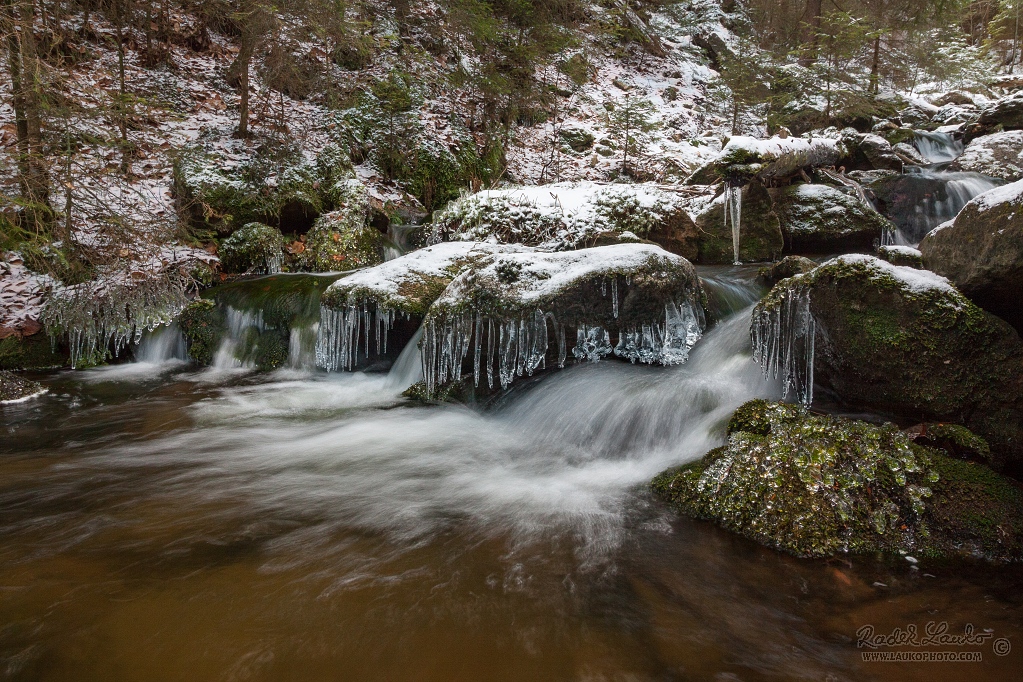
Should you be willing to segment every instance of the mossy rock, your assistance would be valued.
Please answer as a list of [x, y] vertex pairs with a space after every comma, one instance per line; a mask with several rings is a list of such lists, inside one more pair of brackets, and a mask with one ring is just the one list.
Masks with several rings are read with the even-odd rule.
[[190, 302], [179, 314], [178, 323], [185, 337], [188, 347], [189, 356], [197, 363], [203, 365], [210, 365], [226, 332], [226, 322], [222, 311], [218, 309], [214, 301], [203, 298]]
[[806, 257], [790, 255], [783, 258], [778, 262], [762, 268], [758, 271], [757, 281], [769, 287], [784, 279], [813, 270], [818, 264], [814, 261]]
[[0, 370], [0, 403], [21, 401], [44, 392], [43, 386], [39, 383], [25, 378], [8, 371]]
[[339, 193], [337, 199], [338, 210], [320, 216], [307, 235], [299, 261], [305, 269], [319, 272], [349, 270], [375, 265], [383, 262], [383, 251], [386, 239], [381, 231], [369, 224], [370, 216], [370, 205], [364, 186], [356, 181], [349, 181], [343, 192]]
[[917, 269], [924, 269], [922, 255], [920, 251], [911, 247], [905, 246], [895, 246], [885, 245], [878, 248], [878, 257], [894, 265], [911, 267]]
[[927, 423], [906, 430], [908, 434], [918, 444], [945, 451], [949, 456], [978, 462], [989, 465], [993, 462], [990, 447], [986, 440], [960, 425], [943, 423]]
[[[782, 254], [785, 243], [778, 214], [774, 211], [774, 203], [766, 187], [758, 181], [753, 181], [742, 189], [739, 260], [743, 262], [761, 262], [774, 260]], [[735, 262], [731, 227], [726, 228], [724, 221], [724, 195], [720, 195], [696, 218], [696, 226], [698, 230], [697, 261], [706, 264]]]
[[327, 145], [313, 162], [306, 160], [296, 148], [254, 154], [252, 158], [239, 165], [229, 167], [223, 164], [220, 154], [201, 141], [181, 154], [176, 160], [173, 170], [173, 190], [180, 213], [185, 216], [196, 237], [200, 239], [229, 234], [247, 223], [260, 222], [271, 224], [286, 232], [303, 233], [320, 213], [332, 207], [330, 194], [335, 185], [351, 174], [351, 164], [343, 150], [335, 144]]
[[854, 195], [828, 185], [808, 184], [801, 183], [770, 191], [785, 239], [786, 251], [792, 253], [832, 253], [855, 250], [869, 250], [875, 241], [880, 241], [885, 229], [894, 231], [895, 226], [870, 207], [866, 206]]
[[982, 307], [1007, 320], [1019, 331], [1023, 332], [1023, 307], [1020, 303], [1019, 287], [1023, 277], [1023, 180], [983, 193], [966, 205], [953, 221], [930, 232], [919, 245], [925, 267], [949, 278], [968, 297]]
[[37, 369], [45, 369], [70, 365], [70, 357], [65, 348], [59, 344], [55, 345], [47, 335], [42, 333], [38, 333], [33, 335], [24, 337], [16, 335], [12, 335], [0, 340], [0, 370]]
[[284, 258], [284, 237], [277, 228], [262, 223], [255, 222], [244, 225], [221, 242], [219, 252], [222, 266], [226, 272], [236, 273], [271, 274], [278, 272], [282, 269]]
[[583, 153], [589, 150], [593, 147], [595, 138], [592, 134], [585, 130], [577, 128], [565, 128], [560, 131], [560, 136], [573, 151], [579, 153]]
[[660, 474], [651, 487], [685, 515], [709, 521], [770, 547], [802, 557], [826, 557], [838, 554], [909, 553], [926, 557], [972, 556], [999, 561], [1023, 560], [1023, 492], [1007, 479], [978, 464], [956, 460], [939, 451], [917, 445], [892, 424], [876, 425], [861, 421], [811, 414], [799, 406], [758, 401], [742, 406], [731, 422], [727, 445], [709, 452], [702, 460]]
[[852, 408], [879, 411], [912, 423], [941, 422], [961, 424], [988, 440], [997, 466], [1023, 459], [1023, 343], [1012, 326], [976, 306], [943, 278], [928, 272], [894, 265], [870, 256], [851, 255], [833, 259], [808, 273], [779, 282], [753, 312], [755, 318], [778, 311], [785, 300], [808, 296], [810, 312], [816, 323], [814, 366], [815, 382]]

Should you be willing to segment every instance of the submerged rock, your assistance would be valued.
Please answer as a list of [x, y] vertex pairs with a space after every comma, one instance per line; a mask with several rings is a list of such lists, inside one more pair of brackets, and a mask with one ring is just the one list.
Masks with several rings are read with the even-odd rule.
[[965, 294], [982, 307], [1009, 321], [1018, 330], [1023, 331], [1023, 307], [1020, 302], [1020, 285], [1023, 280], [1023, 180], [983, 193], [968, 203], [954, 220], [930, 232], [919, 245], [925, 267], [949, 278]]
[[226, 322], [222, 311], [218, 309], [214, 301], [203, 298], [199, 298], [186, 305], [179, 314], [177, 321], [186, 340], [189, 356], [196, 362], [202, 365], [210, 365], [226, 331]]
[[895, 226], [855, 196], [829, 185], [807, 184], [795, 184], [771, 192], [775, 202], [775, 211], [779, 217], [781, 230], [785, 238], [787, 252], [794, 253], [833, 253], [848, 250], [868, 250], [875, 240], [880, 240], [886, 230], [895, 231]]
[[1008, 324], [976, 306], [945, 279], [931, 272], [896, 266], [871, 256], [847, 255], [826, 262], [809, 273], [779, 282], [753, 313], [754, 354], [767, 372], [781, 376], [801, 396], [815, 383], [849, 407], [879, 411], [910, 422], [935, 421], [963, 424], [989, 441], [999, 464], [1023, 459], [1023, 341]]
[[[771, 195], [760, 181], [752, 181], [741, 190], [741, 207], [739, 260], [743, 262], [758, 262], [771, 261], [780, 256], [784, 248], [784, 237]], [[701, 263], [731, 263], [735, 261], [731, 226], [725, 224], [725, 195], [720, 195], [695, 219], [699, 234], [697, 261]]]
[[690, 258], [696, 255], [696, 228], [688, 214], [685, 195], [649, 184], [619, 184], [605, 185], [587, 182], [577, 182], [482, 191], [454, 202], [435, 216], [436, 234], [450, 240], [467, 241], [495, 241], [505, 244], [519, 243], [549, 251], [557, 251], [623, 242], [651, 241], [674, 253]]
[[802, 557], [823, 557], [843, 553], [907, 553], [927, 557], [971, 556], [1001, 561], [1023, 560], [1023, 491], [983, 465], [953, 459], [939, 450], [918, 445], [892, 424], [876, 425], [860, 421], [811, 414], [801, 407], [758, 400], [741, 406], [730, 422], [727, 444], [708, 453], [703, 459], [663, 473], [653, 481], [652, 488], [687, 516], [709, 520], [767, 546]]
[[41, 394], [46, 391], [40, 383], [21, 377], [8, 371], [0, 370], [0, 404], [4, 403], [19, 402]]
[[1023, 180], [1023, 130], [1012, 130], [985, 135], [972, 140], [960, 156], [949, 165], [948, 170], [974, 172], [1008, 181]]

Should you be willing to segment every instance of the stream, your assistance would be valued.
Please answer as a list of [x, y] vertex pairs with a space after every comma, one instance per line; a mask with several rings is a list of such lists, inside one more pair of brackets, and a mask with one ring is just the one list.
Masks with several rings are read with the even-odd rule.
[[[185, 361], [179, 331], [168, 326], [143, 339], [134, 363], [37, 375], [50, 392], [37, 400], [0, 407], [0, 679], [19, 680], [952, 680], [962, 679], [963, 664], [883, 664], [863, 661], [855, 645], [857, 629], [871, 624], [880, 632], [942, 620], [958, 632], [968, 623], [1021, 643], [1023, 612], [1019, 567], [860, 557], [808, 562], [777, 553], [702, 522], [681, 518], [646, 490], [651, 477], [723, 443], [724, 425], [734, 408], [752, 397], [779, 395], [750, 359], [749, 310], [762, 292], [753, 282], [757, 266], [700, 268], [717, 321], [681, 367], [655, 368], [614, 361], [582, 364], [520, 382], [487, 409], [414, 403], [399, 394], [422, 375], [414, 336], [388, 371], [328, 373], [313, 369], [301, 331], [282, 370], [258, 374], [240, 360], [201, 370]], [[277, 286], [307, 291], [310, 281], [277, 276], [231, 293], [220, 301], [253, 323], [250, 299]], [[973, 680], [1006, 680], [1019, 673], [1013, 656], [998, 658], [987, 649], [983, 663], [968, 666]], [[246, 332], [240, 322], [224, 344], [241, 343]], [[299, 304], [297, 318], [315, 324]]]

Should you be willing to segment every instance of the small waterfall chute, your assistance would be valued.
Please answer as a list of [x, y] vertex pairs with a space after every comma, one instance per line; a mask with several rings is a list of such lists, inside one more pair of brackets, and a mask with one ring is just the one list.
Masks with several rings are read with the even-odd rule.
[[955, 139], [950, 133], [931, 131], [914, 131], [913, 145], [927, 161], [933, 164], [941, 164], [951, 162], [963, 153], [964, 147], [963, 143]]

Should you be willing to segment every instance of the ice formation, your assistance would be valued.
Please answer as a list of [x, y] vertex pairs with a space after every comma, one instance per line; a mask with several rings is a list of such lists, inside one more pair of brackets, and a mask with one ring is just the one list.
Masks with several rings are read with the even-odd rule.
[[814, 347], [816, 324], [810, 308], [810, 292], [808, 287], [794, 286], [785, 291], [779, 304], [754, 314], [751, 320], [751, 337], [754, 361], [761, 365], [765, 378], [782, 380], [782, 397], [787, 398], [790, 390], [798, 401], [807, 406], [812, 404], [813, 394]]
[[741, 265], [739, 254], [740, 242], [741, 202], [741, 186], [729, 182], [725, 184], [724, 203], [724, 224], [726, 229], [731, 226], [734, 257], [734, 265]]
[[361, 352], [363, 357], [368, 357], [372, 349], [371, 342], [375, 342], [376, 355], [387, 353], [388, 335], [396, 315], [408, 315], [381, 307], [366, 300], [357, 303], [338, 308], [322, 306], [316, 344], [316, 365], [329, 371], [345, 370], [350, 372], [358, 362]]

